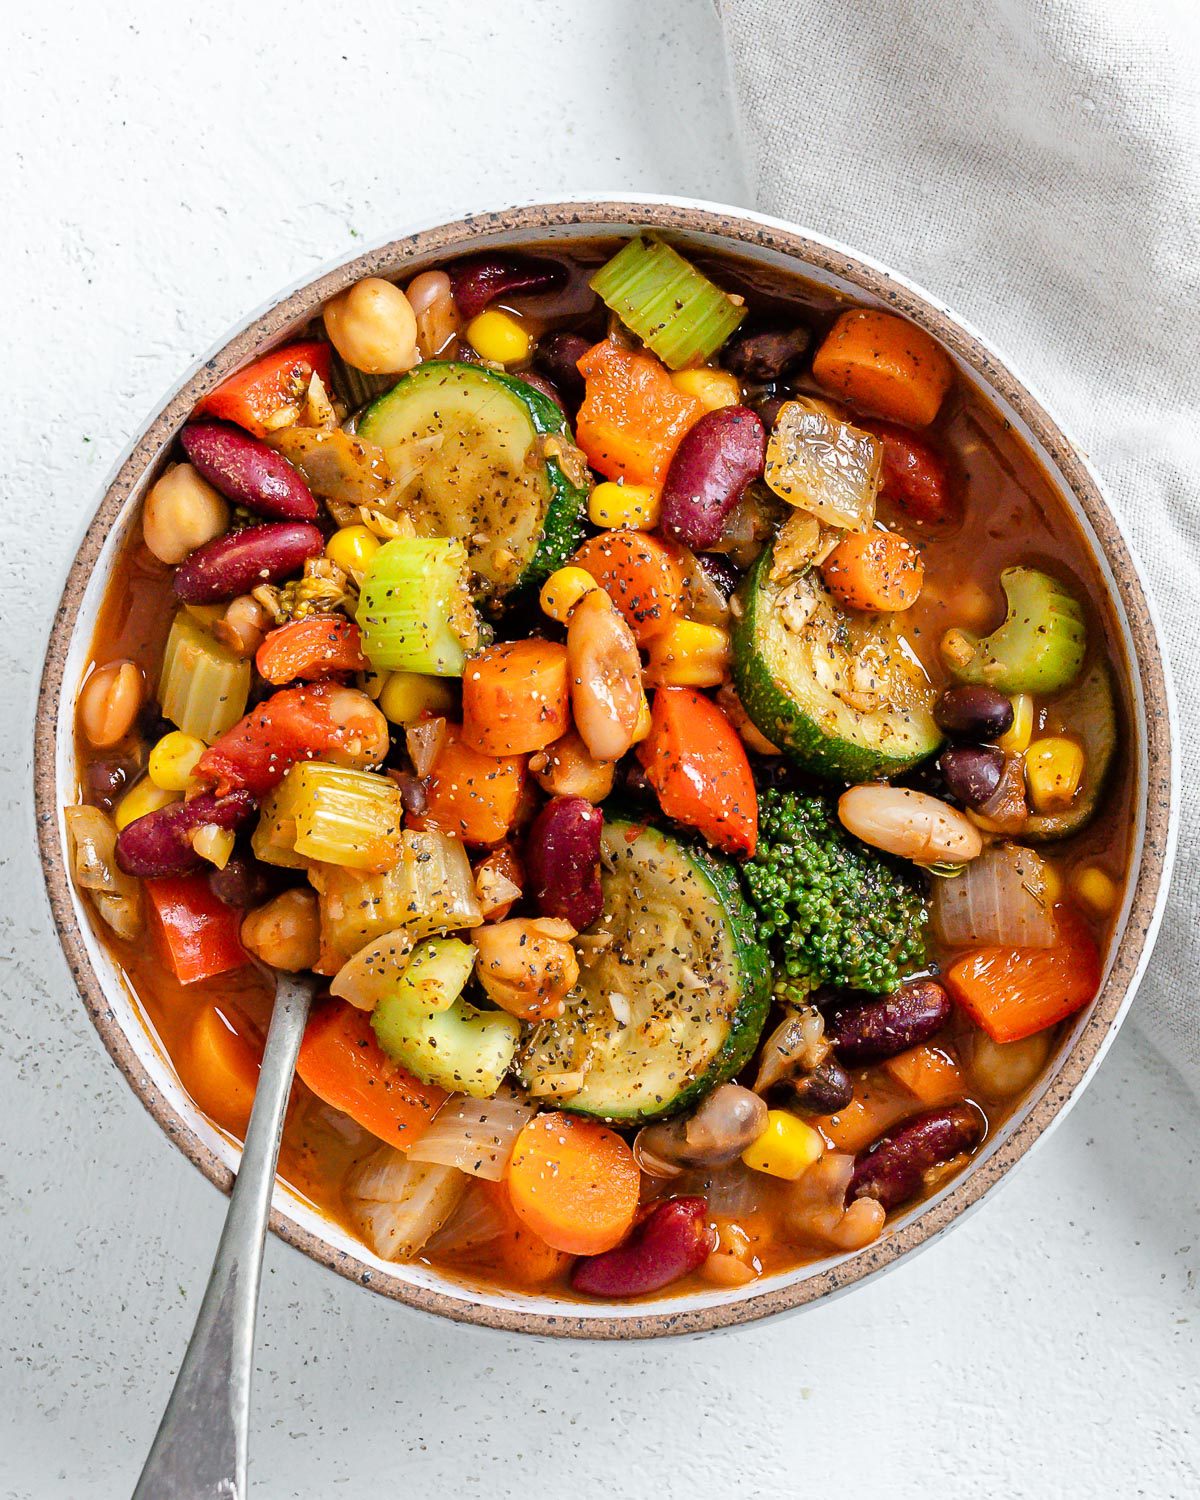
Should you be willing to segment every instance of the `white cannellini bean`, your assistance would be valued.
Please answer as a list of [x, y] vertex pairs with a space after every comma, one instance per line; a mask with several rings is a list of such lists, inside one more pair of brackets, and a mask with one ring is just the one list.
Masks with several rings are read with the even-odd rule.
[[853, 786], [841, 796], [838, 806], [839, 818], [848, 831], [869, 844], [891, 854], [923, 864], [941, 862], [962, 863], [978, 857], [983, 847], [982, 835], [965, 815], [927, 793], [879, 784]]

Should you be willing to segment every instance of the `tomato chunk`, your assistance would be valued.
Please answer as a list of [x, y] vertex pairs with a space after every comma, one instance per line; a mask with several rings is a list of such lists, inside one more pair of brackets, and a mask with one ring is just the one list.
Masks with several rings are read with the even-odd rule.
[[659, 687], [654, 694], [651, 731], [636, 752], [667, 816], [696, 829], [714, 846], [736, 854], [753, 855], [757, 839], [757, 798], [751, 770], [741, 738], [717, 705], [692, 687]]

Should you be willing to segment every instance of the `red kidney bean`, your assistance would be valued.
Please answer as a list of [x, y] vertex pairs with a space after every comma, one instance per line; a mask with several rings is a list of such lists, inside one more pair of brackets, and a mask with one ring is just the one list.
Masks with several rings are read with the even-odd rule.
[[707, 1221], [707, 1203], [703, 1197], [679, 1197], [655, 1206], [621, 1246], [602, 1254], [579, 1260], [570, 1279], [574, 1289], [597, 1297], [616, 1298], [643, 1296], [661, 1289], [698, 1268], [713, 1249], [713, 1237]]
[[554, 797], [541, 809], [528, 831], [525, 850], [525, 866], [531, 892], [541, 915], [564, 918], [581, 932], [598, 919], [604, 909], [599, 860], [603, 816], [599, 808], [580, 797]]
[[853, 1097], [853, 1084], [845, 1069], [832, 1057], [810, 1072], [782, 1080], [771, 1091], [772, 1098], [784, 1107], [792, 1107], [820, 1115], [832, 1114], [847, 1106]]
[[875, 1198], [889, 1212], [921, 1192], [925, 1173], [977, 1145], [984, 1135], [987, 1121], [974, 1105], [964, 1103], [924, 1113], [885, 1135], [858, 1158], [846, 1193], [847, 1205], [860, 1197]]
[[721, 351], [721, 364], [741, 379], [754, 384], [768, 384], [784, 378], [802, 362], [812, 338], [807, 327], [797, 326], [791, 328], [745, 332], [734, 336]]
[[299, 472], [281, 456], [264, 443], [232, 426], [215, 423], [201, 423], [185, 427], [181, 435], [181, 443], [193, 467], [226, 498], [269, 520], [313, 521], [318, 515], [318, 503]]
[[944, 751], [939, 758], [937, 764], [947, 791], [966, 808], [978, 809], [988, 802], [999, 788], [1005, 767], [1005, 753], [996, 746], [957, 746]]
[[749, 483], [763, 474], [766, 440], [763, 424], [755, 413], [744, 406], [730, 406], [707, 412], [687, 431], [670, 463], [662, 493], [661, 527], [666, 533], [696, 549], [710, 548], [720, 540], [725, 519]]
[[207, 543], [193, 551], [177, 569], [174, 580], [175, 595], [185, 603], [204, 604], [228, 601], [264, 583], [276, 583], [299, 571], [307, 559], [321, 555], [326, 542], [317, 526], [300, 522], [280, 522], [257, 525], [230, 532]]
[[577, 334], [565, 332], [555, 332], [541, 339], [537, 347], [534, 363], [572, 405], [578, 405], [584, 394], [585, 381], [577, 366], [578, 362], [592, 345], [589, 340]]
[[465, 259], [447, 268], [456, 305], [464, 318], [471, 319], [499, 297], [540, 294], [561, 287], [567, 279], [566, 267], [557, 262], [518, 256], [504, 256], [486, 253]]
[[262, 904], [279, 886], [279, 871], [261, 862], [250, 853], [235, 851], [223, 868], [209, 871], [208, 882], [211, 890], [224, 904], [240, 909], [247, 909]]
[[1014, 715], [1012, 701], [998, 690], [984, 686], [958, 686], [944, 691], [934, 705], [934, 717], [939, 727], [950, 737], [974, 740], [993, 740], [1005, 734], [1012, 726]]
[[949, 1019], [952, 1009], [950, 997], [942, 985], [931, 979], [917, 979], [905, 984], [891, 994], [847, 1005], [837, 1005], [827, 1013], [825, 1033], [842, 1064], [857, 1066], [885, 1059], [929, 1040]]
[[881, 441], [883, 449], [880, 497], [913, 519], [930, 522], [944, 522], [956, 518], [957, 508], [945, 459], [927, 438], [896, 424], [879, 421], [865, 421], [856, 424], [869, 431]]
[[202, 826], [211, 825], [226, 829], [238, 829], [255, 811], [258, 803], [247, 791], [236, 791], [222, 797], [208, 793], [152, 811], [128, 824], [117, 836], [115, 854], [118, 867], [127, 874], [145, 878], [154, 878], [187, 874], [200, 867], [204, 862], [192, 849], [190, 834]]

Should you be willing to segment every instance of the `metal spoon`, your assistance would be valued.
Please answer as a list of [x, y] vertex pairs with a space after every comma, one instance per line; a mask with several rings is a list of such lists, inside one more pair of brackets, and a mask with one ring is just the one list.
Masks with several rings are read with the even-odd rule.
[[256, 1314], [265, 1238], [283, 1123], [298, 1051], [316, 984], [312, 979], [277, 973], [273, 1012], [241, 1162], [206, 1291], [184, 1359], [132, 1500], [243, 1500], [246, 1492], [250, 1383]]

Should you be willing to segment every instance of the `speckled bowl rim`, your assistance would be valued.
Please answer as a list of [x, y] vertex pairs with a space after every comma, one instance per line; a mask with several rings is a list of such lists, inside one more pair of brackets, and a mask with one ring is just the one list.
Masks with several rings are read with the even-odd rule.
[[1176, 782], [1171, 685], [1151, 602], [1131, 551], [1089, 467], [1040, 402], [981, 338], [933, 298], [884, 268], [811, 232], [743, 210], [679, 199], [623, 194], [619, 198], [555, 202], [469, 215], [377, 246], [293, 289], [241, 329], [195, 369], [150, 421], [117, 469], [82, 539], [51, 628], [37, 709], [34, 773], [38, 835], [49, 900], [63, 949], [87, 1011], [109, 1053], [149, 1112], [179, 1149], [224, 1193], [230, 1190], [233, 1174], [154, 1084], [113, 1012], [88, 955], [73, 903], [60, 830], [55, 751], [64, 669], [84, 591], [106, 537], [145, 470], [158, 461], [200, 396], [336, 293], [366, 274], [395, 276], [407, 267], [473, 248], [481, 238], [595, 226], [597, 232], [637, 223], [664, 232], [719, 237], [728, 251], [763, 249], [791, 259], [798, 275], [813, 267], [892, 307], [930, 331], [1018, 414], [1057, 466], [1100, 542], [1129, 631], [1145, 707], [1145, 831], [1140, 865], [1111, 970], [1087, 1020], [1034, 1105], [1006, 1141], [914, 1216], [867, 1249], [799, 1280], [698, 1309], [674, 1309], [669, 1299], [602, 1316], [575, 1316], [560, 1303], [546, 1313], [489, 1304], [465, 1285], [458, 1293], [414, 1285], [340, 1250], [275, 1206], [270, 1228], [286, 1242], [343, 1276], [425, 1312], [510, 1332], [596, 1339], [620, 1339], [707, 1332], [799, 1308], [841, 1292], [926, 1245], [977, 1203], [1046, 1132], [1080, 1091], [1113, 1037], [1144, 969], [1165, 899], [1174, 844]]

